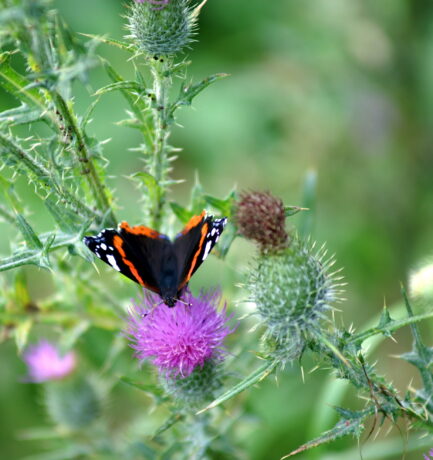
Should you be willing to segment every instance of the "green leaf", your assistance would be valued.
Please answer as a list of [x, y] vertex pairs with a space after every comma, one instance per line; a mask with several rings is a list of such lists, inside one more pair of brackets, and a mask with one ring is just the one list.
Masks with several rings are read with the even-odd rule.
[[162, 397], [165, 395], [164, 394], [163, 390], [155, 385], [149, 384], [144, 384], [136, 381], [128, 377], [124, 376], [122, 376], [119, 380], [139, 390], [144, 392], [149, 395], [154, 396]]
[[118, 81], [107, 85], [101, 88], [96, 91], [95, 95], [102, 95], [110, 92], [119, 90], [124, 91], [126, 90], [131, 91], [138, 93], [145, 91], [145, 88], [141, 87], [137, 82], [133, 81], [127, 81]]
[[285, 216], [288, 217], [292, 216], [300, 212], [301, 211], [309, 211], [309, 209], [296, 206], [285, 206]]
[[266, 363], [240, 382], [224, 393], [217, 398], [211, 403], [203, 409], [197, 412], [196, 415], [200, 414], [211, 409], [232, 398], [246, 389], [256, 384], [261, 381], [267, 377], [271, 374], [278, 364], [278, 361], [267, 361]]
[[36, 234], [32, 228], [21, 214], [17, 214], [16, 218], [17, 226], [24, 238], [26, 242], [29, 249], [42, 249], [43, 245]]
[[190, 199], [191, 203], [190, 208], [193, 215], [200, 214], [203, 210], [205, 208], [206, 202], [204, 198], [204, 193], [203, 188], [199, 181], [198, 174], [196, 174], [195, 181], [194, 185], [191, 190], [191, 195]]
[[185, 416], [182, 414], [178, 413], [174, 413], [156, 430], [153, 436], [154, 438], [160, 435], [169, 429], [178, 422], [184, 420]]
[[206, 202], [211, 206], [221, 212], [221, 215], [230, 218], [233, 213], [233, 209], [237, 196], [236, 190], [232, 190], [229, 194], [225, 199], [221, 199], [214, 197], [210, 195], [205, 195], [204, 197]]
[[[49, 114], [46, 111], [46, 103], [44, 99], [40, 94], [38, 89], [31, 87], [31, 82], [12, 68], [10, 64], [10, 53], [0, 54], [0, 85], [19, 100], [30, 106], [36, 106], [43, 112]], [[51, 119], [51, 124], [53, 124], [53, 119]], [[47, 117], [41, 118], [47, 120]]]
[[211, 84], [219, 80], [228, 76], [228, 74], [220, 73], [209, 76], [198, 83], [189, 85], [188, 86], [182, 85], [180, 90], [180, 94], [176, 102], [172, 104], [169, 110], [169, 115], [172, 116], [177, 109], [182, 106], [186, 106], [191, 105], [192, 101], [197, 95]]
[[389, 311], [386, 305], [385, 305], [381, 314], [379, 322], [378, 327], [379, 328], [383, 330], [383, 334], [389, 337], [391, 336], [391, 333], [387, 331], [387, 329], [388, 325], [392, 323], [392, 319], [390, 315]]
[[80, 225], [77, 215], [67, 208], [62, 204], [57, 202], [57, 201], [54, 197], [50, 195], [44, 201], [45, 205], [59, 227], [63, 232], [71, 234], [76, 233]]
[[223, 258], [225, 257], [237, 235], [237, 231], [236, 227], [229, 222], [226, 226], [222, 235], [214, 251], [215, 254]]
[[194, 213], [190, 211], [186, 208], [181, 206], [174, 202], [169, 202], [170, 206], [173, 212], [180, 221], [184, 224], [185, 224], [193, 217]]
[[348, 343], [360, 344], [369, 338], [375, 335], [380, 334], [386, 334], [391, 333], [405, 326], [411, 325], [426, 319], [433, 317], [433, 311], [421, 314], [412, 316], [412, 317], [393, 320], [385, 328], [374, 327], [362, 332], [353, 335], [348, 339]]
[[363, 420], [368, 414], [359, 412], [357, 416], [351, 419], [344, 418], [339, 421], [332, 429], [327, 431], [320, 436], [304, 444], [297, 449], [282, 457], [280, 460], [282, 460], [321, 445], [335, 440], [348, 435], [354, 435], [359, 438], [363, 430]]
[[130, 53], [135, 53], [139, 52], [139, 48], [129, 43], [114, 39], [109, 39], [102, 36], [99, 36], [90, 34], [80, 33], [80, 35], [96, 40], [102, 43], [114, 46]]
[[14, 126], [22, 124], [31, 123], [41, 120], [42, 115], [42, 111], [38, 108], [32, 108], [23, 102], [20, 106], [9, 110], [6, 110], [0, 113], [0, 122], [10, 126]]

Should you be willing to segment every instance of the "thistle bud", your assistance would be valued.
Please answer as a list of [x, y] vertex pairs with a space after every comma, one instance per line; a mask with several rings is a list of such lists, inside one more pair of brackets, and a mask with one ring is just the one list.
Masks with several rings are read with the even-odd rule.
[[127, 26], [130, 32], [130, 37], [142, 51], [153, 56], [170, 56], [179, 52], [192, 42], [192, 37], [195, 28], [197, 13], [191, 5], [190, 0], [144, 0], [139, 2], [137, 1], [132, 4], [130, 12], [128, 16], [129, 24]]
[[262, 340], [265, 352], [269, 355], [284, 362], [298, 358], [302, 352], [309, 337], [313, 337], [315, 332], [319, 333], [328, 310], [332, 309], [332, 303], [338, 299], [338, 288], [336, 272], [330, 274], [330, 268], [334, 262], [333, 257], [326, 259], [326, 252], [323, 248], [317, 251], [310, 243], [294, 239], [289, 247], [275, 254], [262, 254], [259, 258], [256, 266], [251, 272], [249, 282], [249, 288], [261, 319], [267, 330]]
[[160, 383], [166, 393], [173, 397], [173, 399], [185, 407], [197, 408], [213, 399], [222, 386], [222, 382], [223, 372], [221, 362], [217, 360], [207, 360], [202, 367], [196, 367], [192, 373], [186, 377], [176, 376], [172, 374], [160, 375]]
[[239, 233], [246, 238], [254, 240], [258, 243], [261, 252], [276, 252], [286, 247], [289, 241], [287, 233], [285, 229], [285, 211], [283, 203], [280, 199], [267, 192], [251, 192], [242, 194], [236, 207], [235, 216], [235, 220]]

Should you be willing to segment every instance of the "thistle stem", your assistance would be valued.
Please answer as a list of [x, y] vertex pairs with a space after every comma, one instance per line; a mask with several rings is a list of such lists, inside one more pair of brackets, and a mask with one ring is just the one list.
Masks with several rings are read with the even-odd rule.
[[167, 142], [170, 135], [169, 120], [168, 114], [169, 108], [168, 92], [171, 85], [170, 70], [170, 61], [154, 59], [152, 63], [151, 69], [154, 79], [153, 91], [154, 90], [153, 112], [155, 132], [153, 143], [153, 159], [150, 172], [157, 184], [157, 191], [155, 201], [152, 205], [151, 213], [152, 225], [156, 230], [160, 229], [166, 197], [166, 188], [165, 183], [168, 170], [168, 146]]
[[87, 146], [82, 132], [76, 122], [76, 120], [63, 97], [56, 91], [53, 95], [54, 101], [60, 113], [70, 129], [76, 140], [76, 144], [75, 155], [78, 161], [83, 164], [82, 174], [86, 177], [88, 184], [96, 202], [97, 206], [102, 212], [108, 225], [115, 226], [117, 222], [110, 205], [110, 201], [106, 193], [105, 188], [101, 181], [91, 160]]

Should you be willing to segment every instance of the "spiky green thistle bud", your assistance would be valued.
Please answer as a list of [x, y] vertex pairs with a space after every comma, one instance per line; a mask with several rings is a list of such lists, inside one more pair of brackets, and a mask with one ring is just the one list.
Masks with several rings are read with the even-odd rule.
[[185, 407], [197, 408], [213, 399], [218, 391], [222, 386], [222, 367], [219, 361], [209, 360], [204, 363], [203, 367], [197, 366], [190, 375], [184, 378], [180, 376], [166, 375], [161, 375], [160, 380], [161, 384], [167, 393], [171, 395], [175, 400]]
[[130, 36], [137, 46], [146, 53], [153, 56], [168, 56], [175, 55], [191, 43], [195, 28], [198, 10], [191, 6], [191, 0], [170, 0], [160, 6], [155, 6], [155, 2], [145, 1], [141, 3], [134, 2], [128, 15]]
[[330, 269], [334, 262], [333, 257], [326, 259], [326, 252], [323, 247], [317, 251], [314, 244], [297, 239], [293, 239], [290, 246], [276, 254], [263, 254], [259, 256], [256, 267], [251, 271], [249, 279], [249, 288], [261, 319], [267, 330], [262, 340], [264, 351], [269, 355], [284, 362], [298, 358], [302, 352], [308, 339], [312, 337], [318, 337], [328, 310], [332, 309], [332, 303], [338, 300], [338, 288], [336, 272], [330, 274]]

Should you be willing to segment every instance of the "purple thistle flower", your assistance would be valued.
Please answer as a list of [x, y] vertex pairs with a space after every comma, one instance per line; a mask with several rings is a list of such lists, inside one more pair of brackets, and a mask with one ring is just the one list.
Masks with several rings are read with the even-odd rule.
[[170, 0], [135, 0], [136, 3], [144, 3], [146, 2], [152, 5], [154, 5], [156, 10], [162, 9], [166, 6], [167, 6]]
[[158, 296], [150, 295], [145, 296], [141, 305], [134, 305], [134, 309], [130, 312], [126, 334], [132, 342], [131, 346], [135, 351], [135, 356], [141, 360], [150, 359], [152, 363], [158, 367], [160, 372], [173, 377], [181, 376], [183, 378], [189, 376], [197, 366], [202, 366], [210, 359], [221, 360], [225, 353], [223, 346], [224, 338], [236, 328], [230, 328], [227, 323], [233, 316], [226, 316], [226, 304], [219, 313], [216, 308], [221, 299], [221, 293], [218, 289], [206, 293], [202, 293], [196, 298], [188, 291], [183, 298], [187, 305], [178, 302], [173, 309], [161, 304], [152, 310], [152, 305], [157, 304], [159, 300]]
[[57, 348], [51, 343], [45, 340], [41, 340], [38, 344], [29, 347], [23, 354], [23, 358], [28, 368], [28, 380], [32, 382], [39, 383], [52, 380], [59, 380], [70, 374], [75, 369], [76, 363], [76, 358], [74, 353], [70, 352], [63, 356], [59, 352]]

